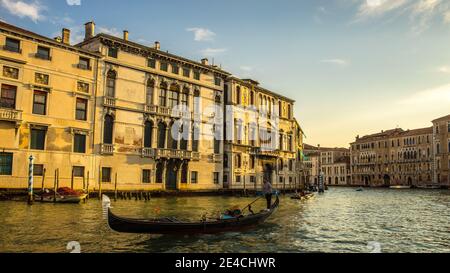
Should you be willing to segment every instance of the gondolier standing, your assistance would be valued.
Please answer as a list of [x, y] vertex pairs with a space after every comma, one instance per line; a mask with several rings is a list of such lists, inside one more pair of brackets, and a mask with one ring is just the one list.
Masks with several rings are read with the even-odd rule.
[[271, 182], [271, 177], [272, 171], [270, 166], [268, 165], [266, 165], [266, 169], [264, 173], [263, 183], [263, 193], [267, 201], [267, 209], [270, 210], [272, 201], [272, 197], [273, 189]]

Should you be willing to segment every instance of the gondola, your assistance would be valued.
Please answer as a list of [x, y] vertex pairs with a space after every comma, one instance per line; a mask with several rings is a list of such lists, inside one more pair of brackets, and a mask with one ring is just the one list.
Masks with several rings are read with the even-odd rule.
[[228, 232], [238, 232], [254, 228], [261, 224], [271, 216], [276, 211], [279, 206], [280, 201], [278, 196], [269, 210], [262, 210], [261, 212], [225, 220], [218, 220], [190, 222], [183, 222], [173, 218], [147, 219], [136, 219], [121, 217], [114, 214], [111, 210], [109, 198], [104, 195], [104, 206], [107, 210], [107, 219], [110, 228], [115, 231], [125, 233], [138, 233], [163, 235], [172, 234], [180, 235], [197, 234], [214, 234]]
[[308, 200], [314, 197], [316, 195], [313, 193], [308, 193], [304, 195], [303, 196], [299, 194], [295, 194], [295, 195], [291, 197], [291, 199], [296, 200]]

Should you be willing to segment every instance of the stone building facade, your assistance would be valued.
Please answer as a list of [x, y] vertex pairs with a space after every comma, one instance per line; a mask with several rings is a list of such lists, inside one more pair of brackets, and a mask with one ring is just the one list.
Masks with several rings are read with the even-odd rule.
[[66, 186], [74, 183], [75, 187], [82, 188], [82, 183], [88, 183], [88, 172], [91, 179], [95, 176], [94, 135], [95, 94], [97, 89], [96, 75], [99, 54], [87, 50], [69, 45], [69, 30], [63, 30], [62, 39], [56, 40], [50, 39], [0, 21], [0, 167], [0, 188], [26, 188], [28, 177], [28, 157], [34, 155], [34, 173], [36, 184], [40, 186], [43, 181], [46, 187], [53, 188], [55, 172], [59, 171], [59, 183]]
[[437, 184], [446, 185], [448, 188], [450, 185], [450, 173], [449, 175], [450, 162], [450, 115], [439, 118], [433, 121], [433, 135], [434, 157], [434, 161], [432, 164], [435, 166], [433, 176], [434, 180]]
[[[262, 164], [267, 161], [274, 168], [273, 178], [278, 186], [297, 182], [301, 129], [293, 114], [294, 101], [260, 87], [256, 81], [239, 79], [204, 59], [198, 62], [162, 51], [158, 42], [151, 47], [131, 42], [127, 30], [121, 38], [104, 34], [95, 35], [95, 25], [92, 21], [85, 25], [85, 40], [76, 46], [70, 45], [70, 31], [64, 29], [60, 38], [50, 39], [17, 27], [0, 22], [0, 85], [0, 188], [25, 188], [27, 184], [29, 155], [35, 156], [35, 186], [43, 182], [48, 189], [52, 187], [56, 175], [59, 179], [59, 186], [72, 186], [79, 189], [87, 187], [106, 190], [114, 190], [116, 180], [118, 190], [210, 190], [243, 188], [246, 183], [257, 185], [262, 181]], [[255, 112], [261, 113], [262, 107], [277, 104], [281, 109], [269, 114], [276, 122], [262, 122], [263, 118], [252, 119], [249, 113], [240, 113], [244, 106], [257, 105]], [[275, 143], [272, 151], [261, 148], [260, 134], [264, 134], [264, 145], [268, 142], [263, 128], [276, 133], [269, 137]], [[226, 106], [233, 106], [229, 117], [226, 113]], [[249, 134], [253, 134], [257, 137], [250, 141]], [[240, 139], [226, 139], [227, 135]]]
[[357, 137], [355, 142], [351, 144], [351, 162], [353, 185], [374, 186], [381, 186], [404, 185], [422, 187], [433, 184], [436, 182], [433, 178], [434, 163], [433, 134], [433, 127], [410, 130], [405, 130], [398, 128], [362, 137]]
[[293, 188], [301, 182], [298, 162], [299, 158], [298, 150], [302, 142], [302, 134], [301, 129], [294, 117], [293, 109], [294, 101], [261, 87], [258, 82], [248, 79], [239, 79], [235, 77], [228, 77], [225, 89], [225, 133], [226, 137], [224, 159], [224, 179], [226, 188], [235, 189], [247, 189], [262, 188], [264, 168], [270, 167], [272, 171], [271, 178], [274, 188], [285, 189]]
[[344, 186], [351, 184], [350, 163], [350, 153], [349, 149], [343, 148], [337, 148], [317, 147], [309, 145], [305, 145], [304, 152], [306, 156], [305, 162], [310, 169], [309, 172], [309, 185], [317, 185], [319, 176], [321, 172], [323, 172], [325, 185]]

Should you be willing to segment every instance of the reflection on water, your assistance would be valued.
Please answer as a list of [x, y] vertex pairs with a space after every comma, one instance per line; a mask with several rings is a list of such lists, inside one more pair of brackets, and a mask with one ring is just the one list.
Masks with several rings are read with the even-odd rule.
[[[291, 200], [287, 197], [282, 199], [280, 209], [263, 225], [254, 231], [216, 235], [180, 236], [168, 236], [121, 234], [111, 231], [102, 217], [102, 204], [96, 200], [90, 200], [87, 204], [71, 205], [36, 204], [30, 207], [23, 202], [0, 202], [0, 252], [67, 252], [66, 247], [68, 242], [75, 241], [81, 243], [81, 252], [243, 252], [247, 253], [262, 252], [369, 252], [368, 242], [380, 242], [382, 252], [450, 252], [450, 191], [440, 191], [371, 189], [359, 192], [349, 188], [337, 188], [306, 202]], [[139, 201], [123, 201], [113, 202], [114, 211], [120, 215], [143, 217], [172, 216], [187, 219], [200, 219], [204, 211], [213, 214], [219, 210], [237, 205], [244, 207], [253, 198], [211, 197], [175, 198], [153, 199], [149, 202]], [[260, 209], [264, 205], [261, 200]]]

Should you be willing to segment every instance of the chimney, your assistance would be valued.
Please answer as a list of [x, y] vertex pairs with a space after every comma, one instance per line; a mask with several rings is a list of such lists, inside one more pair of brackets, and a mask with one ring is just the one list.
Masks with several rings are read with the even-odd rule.
[[202, 64], [204, 65], [208, 65], [209, 63], [207, 58], [203, 58], [201, 61]]
[[126, 41], [128, 41], [129, 38], [129, 34], [128, 30], [124, 30], [123, 33], [123, 39]]
[[93, 37], [94, 37], [95, 33], [95, 23], [92, 21], [85, 24], [85, 40], [87, 40]]
[[62, 43], [67, 44], [65, 45], [70, 45], [70, 37], [71, 31], [69, 29], [63, 28], [62, 31]]
[[160, 50], [160, 42], [159, 41], [155, 41], [154, 46], [154, 47], [156, 50]]

